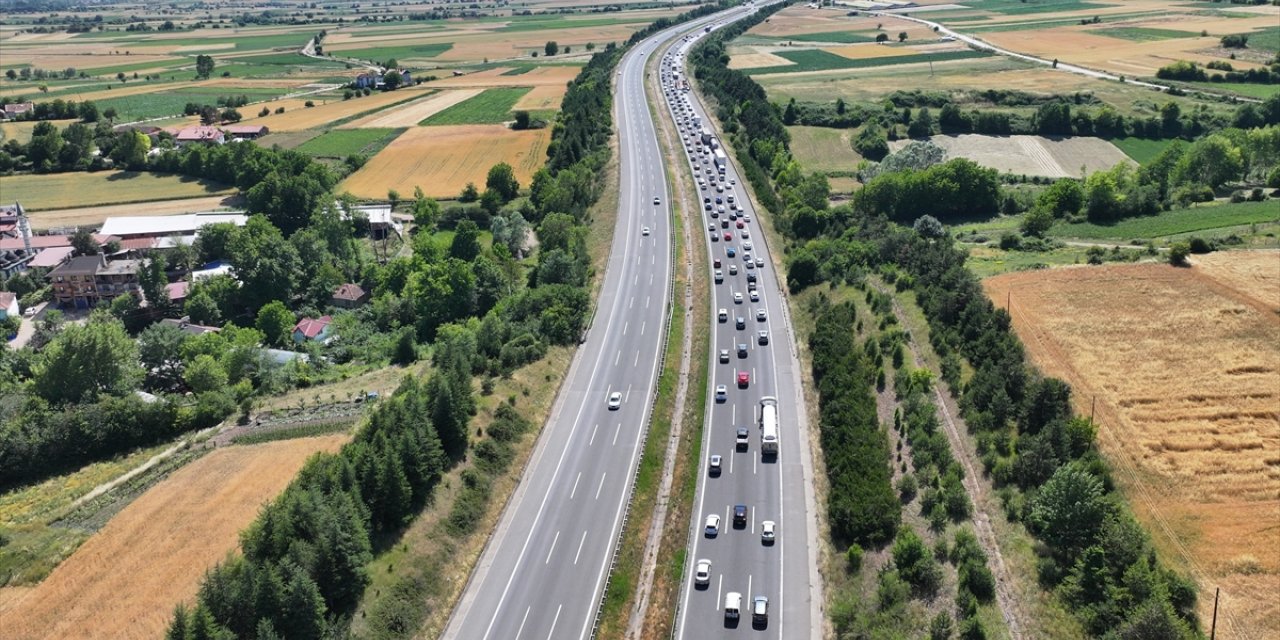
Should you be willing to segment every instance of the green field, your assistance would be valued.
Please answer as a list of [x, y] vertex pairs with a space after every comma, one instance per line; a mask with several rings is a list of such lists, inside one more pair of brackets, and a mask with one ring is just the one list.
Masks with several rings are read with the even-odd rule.
[[974, 2], [965, 2], [965, 6], [975, 9], [995, 12], [1007, 15], [1017, 15], [1107, 8], [1109, 5], [1093, 3], [1082, 0], [1035, 0], [1031, 1], [1019, 0], [982, 0]]
[[744, 70], [749, 75], [758, 75], [844, 69], [880, 67], [914, 63], [937, 62], [953, 60], [992, 57], [992, 53], [969, 50], [860, 59], [850, 59], [819, 49], [779, 52], [775, 54], [791, 60], [797, 64]]
[[1256, 50], [1267, 51], [1273, 53], [1280, 53], [1280, 26], [1271, 28], [1238, 34], [1248, 36], [1248, 48]]
[[390, 59], [394, 59], [398, 61], [436, 57], [452, 48], [452, 43], [435, 43], [429, 44], [377, 47], [337, 51], [326, 50], [326, 54], [330, 54], [336, 57], [384, 62]]
[[874, 42], [874, 36], [869, 36], [847, 31], [830, 32], [799, 34], [778, 37], [776, 40], [810, 42], [820, 42], [849, 43], [847, 44]]
[[1170, 138], [1161, 140], [1129, 137], [1127, 138], [1114, 138], [1110, 141], [1133, 160], [1141, 164], [1145, 164], [1149, 162], [1173, 142]]
[[[1080, 18], [1055, 18], [1048, 19], [992, 24], [984, 26], [980, 24], [972, 26], [964, 25], [963, 31], [970, 34], [1044, 29], [1079, 24]], [[1160, 15], [1162, 12], [1144, 11], [1138, 11], [1125, 13], [1107, 14], [1107, 20], [1112, 21], [1149, 16]]]
[[532, 88], [526, 87], [516, 87], [512, 88], [492, 88], [462, 102], [437, 113], [418, 123], [424, 125], [498, 124], [512, 119], [511, 113], [513, 106]]
[[1276, 221], [1280, 219], [1280, 209], [1273, 200], [1269, 202], [1203, 205], [1193, 208], [1166, 212], [1156, 216], [1125, 219], [1112, 225], [1099, 225], [1091, 223], [1061, 224], [1055, 225], [1050, 232], [1052, 236], [1065, 238], [1129, 240], [1136, 239], [1147, 240], [1188, 233]]
[[[314, 34], [311, 29], [305, 28], [293, 33], [261, 35], [238, 34], [233, 37], [217, 37], [217, 32], [208, 32], [209, 36], [171, 39], [163, 39], [162, 44], [197, 48], [188, 50], [194, 52], [201, 50], [226, 52], [230, 43], [235, 51], [269, 50], [275, 48], [290, 48], [301, 49]], [[146, 44], [139, 44], [137, 49], [131, 50], [135, 53], [146, 53]], [[145, 41], [155, 45], [158, 41], [149, 39]]]
[[[290, 89], [261, 87], [189, 87], [99, 100], [95, 101], [100, 111], [113, 106], [119, 114], [117, 120], [124, 122], [180, 115], [188, 102], [215, 105], [219, 97], [247, 95], [252, 102], [269, 100], [287, 94]], [[257, 112], [250, 106], [240, 108], [242, 115], [249, 116], [251, 110]]]
[[322, 60], [290, 52], [247, 56], [223, 59], [218, 61], [219, 65], [227, 66], [231, 63], [256, 65], [326, 67], [345, 68], [345, 64], [336, 60]]
[[1199, 33], [1169, 29], [1134, 27], [1116, 27], [1094, 32], [1099, 35], [1140, 42], [1156, 41], [1160, 40], [1193, 37], [1199, 37]]
[[6, 201], [19, 201], [29, 210], [44, 210], [198, 197], [233, 193], [234, 189], [213, 182], [181, 176], [143, 172], [80, 172], [34, 175], [0, 176], [0, 190]]
[[1230, 92], [1245, 96], [1264, 100], [1280, 92], [1280, 84], [1231, 83], [1196, 82], [1187, 84], [1199, 89], [1210, 92]]
[[819, 171], [827, 173], [835, 171], [853, 171], [862, 159], [852, 148], [850, 141], [853, 130], [806, 126], [791, 126], [787, 128], [791, 136], [790, 148], [797, 160], [806, 171]]
[[363, 155], [367, 157], [374, 155], [402, 133], [404, 129], [378, 128], [369, 128], [365, 129], [333, 129], [325, 132], [296, 147], [298, 151], [317, 157], [344, 158], [349, 155]]

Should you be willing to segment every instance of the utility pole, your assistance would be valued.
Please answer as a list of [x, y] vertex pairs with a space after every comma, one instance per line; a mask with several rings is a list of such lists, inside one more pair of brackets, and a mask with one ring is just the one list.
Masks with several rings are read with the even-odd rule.
[[1096, 407], [1096, 393], [1092, 397], [1091, 405], [1090, 420], [1091, 423], [1094, 423], [1094, 415]]
[[1220, 591], [1220, 587], [1215, 587], [1215, 597], [1211, 629], [1210, 640], [1215, 640], [1216, 630], [1216, 623], [1218, 611]]

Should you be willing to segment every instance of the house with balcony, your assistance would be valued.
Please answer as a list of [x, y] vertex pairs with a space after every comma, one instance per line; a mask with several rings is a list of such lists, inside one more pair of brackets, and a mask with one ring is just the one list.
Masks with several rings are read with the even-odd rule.
[[138, 275], [142, 260], [127, 260], [107, 261], [103, 255], [92, 255], [72, 258], [49, 271], [45, 277], [52, 287], [54, 302], [57, 306], [84, 309], [94, 308], [101, 302], [109, 302], [122, 295], [141, 296]]

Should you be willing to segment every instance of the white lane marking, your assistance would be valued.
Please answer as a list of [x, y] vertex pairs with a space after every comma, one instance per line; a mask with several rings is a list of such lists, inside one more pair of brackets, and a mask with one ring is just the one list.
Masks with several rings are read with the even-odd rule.
[[584, 529], [580, 542], [574, 561], [574, 565], [577, 565], [579, 560], [580, 555], [585, 542], [585, 538], [588, 532]]
[[650, 304], [651, 297], [650, 296], [646, 296], [645, 307], [648, 308]]
[[616, 367], [618, 364], [620, 360], [621, 351], [620, 350], [616, 353], [615, 358], [614, 366]]
[[634, 360], [633, 364], [633, 368], [638, 366], [638, 359], [640, 355], [641, 351], [637, 350], [635, 359]]
[[[729, 472], [732, 476], [734, 469], [734, 461], [737, 455], [730, 455], [729, 460]], [[736, 442], [735, 444], [735, 452], [736, 450]]]
[[756, 475], [758, 472], [758, 464], [757, 466], [758, 459], [757, 457], [753, 457], [753, 475]]
[[721, 599], [722, 592], [723, 586], [723, 573], [718, 575], [717, 591], [717, 595], [716, 600], [712, 603], [712, 607], [713, 611], [718, 610]]
[[547, 637], [549, 640], [554, 637], [554, 631], [559, 619], [563, 605], [563, 604], [558, 605], [556, 614], [553, 620], [550, 631]]
[[750, 530], [753, 536], [755, 531], [754, 527], [755, 521], [755, 506], [752, 506], [751, 513]]
[[620, 433], [621, 422], [619, 422], [616, 428], [615, 433], [612, 444], [614, 446], [616, 446], [617, 440]]
[[628, 308], [630, 309], [634, 307], [635, 297], [633, 297], [635, 296], [631, 297], [628, 304]]
[[592, 445], [594, 441], [594, 438], [598, 429], [599, 424], [596, 424], [593, 428], [591, 437], [589, 441], [589, 445], [588, 446]]
[[602, 474], [601, 480], [596, 493], [595, 499], [598, 500], [605, 482], [605, 480], [607, 477], [607, 472]]
[[570, 500], [574, 499], [579, 482], [581, 478], [581, 472], [578, 472], [573, 487], [571, 491]]
[[557, 531], [550, 546], [546, 559], [543, 564], [549, 564], [549, 561], [551, 558], [558, 540], [559, 534], [560, 536], [560, 531]]
[[646, 325], [647, 327], [647, 322], [642, 322], [642, 326], [640, 331], [640, 335], [644, 336]]
[[624, 322], [624, 326], [622, 331], [622, 335], [626, 335], [629, 327], [629, 320], [628, 322]]
[[525, 625], [528, 616], [531, 609], [531, 604], [526, 610], [522, 618], [522, 620], [514, 640], [519, 640], [519, 638]]
[[747, 597], [750, 598], [752, 597], [751, 592], [752, 594], [752, 583], [753, 577], [750, 573], [748, 577], [748, 582]]

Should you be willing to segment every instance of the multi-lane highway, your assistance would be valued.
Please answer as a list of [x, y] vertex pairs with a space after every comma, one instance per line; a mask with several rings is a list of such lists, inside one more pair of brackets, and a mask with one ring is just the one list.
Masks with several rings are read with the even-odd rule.
[[[693, 511], [686, 574], [676, 628], [676, 638], [692, 640], [736, 637], [803, 638], [820, 636], [814, 539], [816, 525], [807, 507], [812, 501], [809, 458], [798, 371], [779, 281], [758, 218], [735, 165], [725, 154], [697, 93], [686, 89], [686, 54], [703, 32], [686, 38], [663, 54], [662, 67], [663, 96], [679, 130], [685, 153], [684, 171], [690, 171], [697, 185], [701, 228], [712, 263], [706, 266], [712, 277], [710, 378], [704, 427], [703, 466]], [[762, 400], [776, 399], [777, 455], [766, 453], [763, 439], [769, 430], [762, 420]], [[740, 596], [740, 611], [737, 620], [726, 610], [732, 594]], [[705, 584], [697, 584], [701, 561], [711, 562]], [[713, 534], [706, 529], [711, 516], [719, 517], [718, 531]], [[756, 601], [762, 597], [768, 600], [763, 610]], [[713, 469], [713, 456], [718, 457], [719, 469]]]
[[591, 634], [619, 533], [650, 414], [668, 316], [672, 262], [672, 228], [666, 174], [644, 88], [646, 60], [657, 46], [701, 24], [745, 11], [737, 9], [682, 25], [652, 36], [631, 49], [619, 63], [615, 95], [615, 117], [619, 129], [621, 182], [617, 224], [596, 314], [586, 340], [578, 352], [517, 491], [513, 495], [452, 616], [443, 637], [470, 640], [545, 638], [585, 638]]

